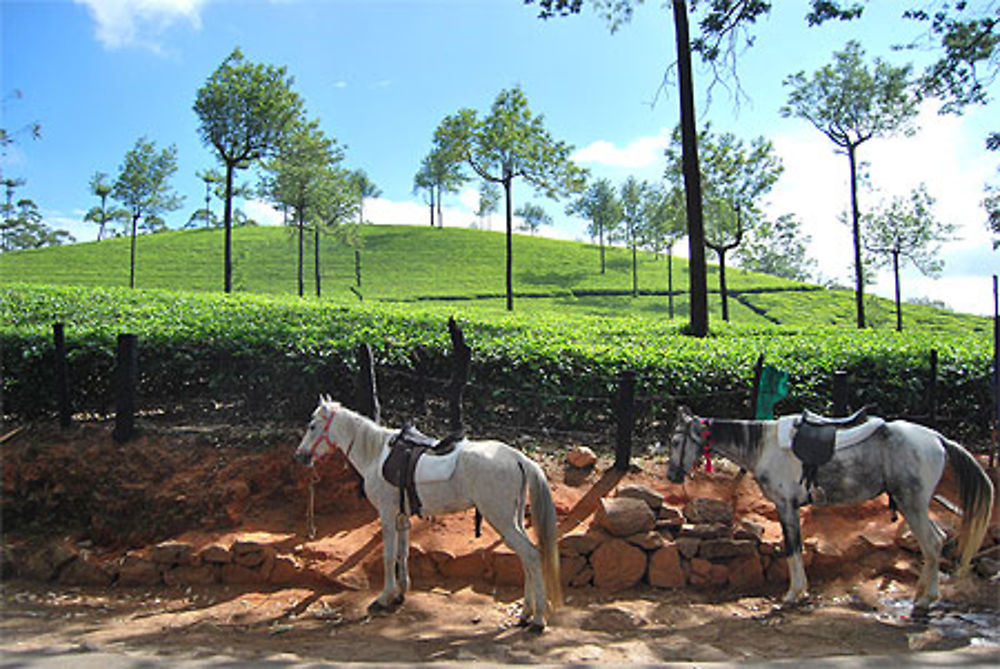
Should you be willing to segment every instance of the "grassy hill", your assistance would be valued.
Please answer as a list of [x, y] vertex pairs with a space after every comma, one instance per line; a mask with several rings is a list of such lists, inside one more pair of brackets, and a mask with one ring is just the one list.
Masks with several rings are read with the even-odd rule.
[[[449, 301], [462, 308], [486, 312], [502, 312], [504, 289], [504, 234], [459, 228], [436, 229], [404, 226], [365, 226], [362, 231], [362, 286], [357, 289], [365, 301]], [[668, 317], [667, 260], [649, 253], [640, 253], [638, 267], [640, 297], [632, 298], [631, 254], [624, 248], [607, 248], [606, 272], [601, 275], [598, 245], [518, 235], [513, 238], [515, 305], [516, 311], [663, 318]], [[728, 273], [730, 322], [755, 326], [773, 324], [807, 327], [819, 325], [854, 325], [853, 294], [731, 268]], [[92, 286], [128, 286], [129, 240], [120, 238], [76, 245], [0, 254], [0, 283], [34, 283]], [[136, 287], [188, 291], [221, 291], [222, 282], [222, 232], [218, 230], [190, 230], [143, 236], [138, 239]], [[292, 294], [297, 292], [297, 240], [287, 229], [265, 227], [234, 230], [234, 290], [247, 293]], [[322, 297], [327, 301], [356, 303], [354, 252], [331, 236], [321, 241]], [[989, 319], [907, 304], [904, 308], [904, 326], [909, 329], [979, 333], [990, 332]], [[687, 260], [673, 259], [674, 317], [687, 319]], [[881, 329], [895, 326], [892, 302], [870, 297], [868, 311], [871, 324]], [[709, 266], [710, 309], [714, 325], [721, 320], [717, 267]], [[304, 270], [307, 296], [315, 295], [312, 242], [307, 244]]]

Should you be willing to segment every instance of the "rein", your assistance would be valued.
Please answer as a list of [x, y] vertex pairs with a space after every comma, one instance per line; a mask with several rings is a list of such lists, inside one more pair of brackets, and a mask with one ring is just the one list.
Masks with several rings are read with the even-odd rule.
[[[315, 485], [320, 479], [314, 468], [311, 468], [308, 491], [309, 495], [306, 516], [306, 529], [308, 538], [313, 539], [317, 533], [315, 521]], [[333, 409], [326, 420], [323, 430], [310, 447], [308, 454], [312, 463], [317, 448], [324, 440], [330, 448], [337, 449], [337, 445], [330, 437], [329, 431], [337, 409]], [[348, 458], [356, 440], [356, 434], [345, 451], [345, 458]]]

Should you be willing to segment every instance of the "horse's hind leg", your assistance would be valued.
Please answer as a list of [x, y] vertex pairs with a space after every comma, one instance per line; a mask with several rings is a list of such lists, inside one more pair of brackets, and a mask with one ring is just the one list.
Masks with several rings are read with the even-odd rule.
[[928, 513], [929, 499], [925, 501], [908, 499], [903, 499], [900, 504], [901, 510], [909, 526], [921, 549], [923, 564], [914, 595], [914, 608], [926, 608], [939, 598], [939, 560], [944, 538], [944, 534], [934, 521], [930, 518]]
[[528, 623], [533, 631], [541, 631], [545, 626], [544, 616], [545, 608], [545, 600], [544, 582], [541, 570], [541, 557], [539, 551], [528, 538], [524, 531], [512, 527], [510, 531], [502, 533], [505, 542], [519, 557], [521, 561], [525, 578], [524, 611], [522, 622]]

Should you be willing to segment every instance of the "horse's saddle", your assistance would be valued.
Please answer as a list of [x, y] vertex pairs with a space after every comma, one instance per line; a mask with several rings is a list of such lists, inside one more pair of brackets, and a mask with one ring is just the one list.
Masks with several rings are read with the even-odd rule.
[[[405, 515], [407, 500], [412, 514], [420, 515], [422, 507], [416, 488], [417, 479], [425, 481], [447, 479], [454, 466], [454, 459], [444, 457], [454, 453], [457, 445], [464, 437], [460, 434], [452, 434], [439, 441], [427, 436], [418, 431], [414, 426], [407, 424], [389, 442], [390, 451], [382, 466], [382, 474], [386, 481], [400, 490], [400, 513]], [[439, 458], [441, 467], [432, 467], [422, 476], [417, 475], [417, 466], [425, 455], [430, 456], [432, 460]], [[436, 470], [447, 470], [446, 475]]]
[[877, 418], [869, 418], [865, 407], [846, 417], [840, 418], [825, 417], [806, 410], [799, 416], [790, 416], [778, 420], [785, 420], [789, 428], [792, 451], [802, 463], [803, 467], [802, 479], [808, 490], [814, 486], [819, 467], [831, 460], [837, 448], [842, 448], [856, 444], [868, 438], [876, 430], [884, 424], [884, 420]]

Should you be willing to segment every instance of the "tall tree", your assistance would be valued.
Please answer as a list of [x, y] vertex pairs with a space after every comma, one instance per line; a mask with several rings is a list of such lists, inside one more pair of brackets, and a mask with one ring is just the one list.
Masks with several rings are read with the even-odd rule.
[[632, 297], [638, 297], [637, 254], [642, 227], [644, 223], [646, 202], [649, 186], [646, 182], [640, 182], [634, 177], [630, 175], [622, 184], [619, 190], [619, 199], [621, 203], [623, 228], [623, 240], [631, 251], [632, 261]]
[[107, 224], [118, 217], [116, 212], [107, 212], [107, 199], [112, 190], [112, 185], [108, 180], [108, 174], [97, 170], [92, 176], [89, 183], [89, 187], [92, 194], [99, 198], [100, 204], [88, 210], [84, 217], [84, 221], [98, 225], [97, 241], [101, 241], [104, 237]]
[[362, 169], [357, 169], [350, 173], [350, 184], [355, 189], [358, 203], [357, 210], [359, 224], [364, 223], [364, 217], [363, 208], [365, 199], [381, 197], [382, 192], [375, 183], [371, 181], [366, 172]]
[[435, 209], [437, 217], [437, 227], [443, 227], [443, 221], [442, 200], [445, 193], [456, 193], [465, 179], [461, 169], [461, 157], [446, 155], [447, 147], [436, 145], [422, 161], [421, 166], [414, 178], [414, 192], [421, 190], [426, 190], [430, 208], [430, 226], [435, 228]]
[[669, 318], [674, 319], [673, 251], [675, 245], [686, 233], [686, 220], [683, 189], [676, 183], [668, 188], [661, 184], [651, 186], [647, 194], [644, 212], [644, 234], [648, 246], [656, 253], [666, 254], [668, 286], [667, 290]]
[[934, 199], [922, 184], [911, 192], [908, 198], [894, 197], [891, 202], [865, 215], [865, 248], [890, 260], [893, 272], [895, 292], [896, 322], [897, 331], [903, 330], [901, 304], [900, 270], [903, 263], [909, 262], [925, 275], [938, 277], [943, 266], [939, 243], [949, 240], [954, 231], [954, 225], [936, 220], [933, 211]]
[[579, 191], [584, 187], [586, 173], [570, 160], [571, 146], [553, 139], [544, 126], [543, 116], [531, 114], [526, 97], [519, 87], [499, 92], [488, 115], [481, 119], [473, 109], [463, 109], [444, 119], [435, 131], [434, 141], [448, 164], [470, 168], [479, 179], [499, 184], [503, 188], [505, 200], [506, 236], [506, 310], [513, 310], [512, 251], [513, 211], [512, 185], [515, 179], [521, 178], [537, 191], [553, 199]]
[[176, 194], [168, 181], [177, 170], [177, 149], [175, 144], [158, 151], [155, 142], [141, 136], [136, 142], [135, 146], [127, 152], [112, 188], [112, 197], [120, 203], [129, 216], [131, 241], [130, 264], [130, 288], [135, 288], [136, 247], [137, 235], [140, 219], [143, 231], [155, 231], [164, 227], [161, 214], [178, 209], [182, 205], [183, 197]]
[[847, 154], [850, 173], [850, 196], [856, 294], [857, 328], [865, 328], [861, 217], [858, 195], [858, 148], [872, 138], [890, 136], [897, 133], [912, 134], [918, 104], [909, 87], [910, 66], [895, 67], [877, 58], [871, 71], [864, 62], [864, 51], [858, 42], [850, 41], [843, 50], [834, 53], [833, 62], [819, 69], [809, 77], [802, 71], [785, 79], [785, 85], [791, 89], [787, 104], [780, 109], [784, 117], [794, 116], [807, 120]]
[[[306, 232], [313, 226], [318, 230], [322, 223], [318, 210], [323, 199], [329, 195], [325, 182], [334, 176], [331, 172], [343, 158], [342, 152], [334, 140], [327, 137], [319, 127], [318, 121], [313, 120], [303, 124], [283, 137], [277, 155], [266, 163], [269, 176], [264, 180], [263, 189], [276, 204], [286, 207], [292, 212], [298, 245], [297, 279], [299, 296], [303, 297], [305, 293], [304, 271], [305, 245]], [[344, 182], [345, 186], [356, 193], [357, 189], [349, 182]]]
[[225, 188], [223, 221], [224, 231], [224, 292], [232, 291], [232, 234], [233, 216], [232, 207], [234, 172], [273, 154], [284, 136], [294, 128], [302, 110], [301, 99], [291, 88], [293, 80], [286, 76], [286, 68], [253, 63], [245, 60], [237, 47], [215, 71], [198, 93], [193, 107], [200, 120], [199, 132], [203, 143], [213, 148], [224, 167]]
[[479, 191], [479, 198], [476, 215], [479, 219], [479, 225], [480, 229], [490, 229], [489, 223], [491, 215], [497, 212], [500, 199], [500, 191], [496, 184], [485, 181], [481, 181]]
[[605, 274], [606, 266], [605, 239], [614, 233], [622, 218], [621, 204], [617, 197], [614, 187], [608, 179], [602, 178], [592, 182], [581, 196], [569, 203], [566, 209], [566, 214], [582, 216], [588, 220], [588, 233], [599, 242], [601, 275]]
[[528, 232], [533, 235], [537, 233], [542, 225], [551, 225], [553, 221], [551, 216], [540, 205], [529, 202], [520, 206], [513, 214], [522, 218], [520, 229]]
[[786, 213], [773, 220], [761, 218], [751, 230], [747, 240], [735, 253], [742, 267], [749, 270], [798, 281], [808, 281], [811, 277], [817, 261], [807, 257], [807, 246], [811, 239], [809, 235], [803, 232], [801, 223], [794, 214]]

